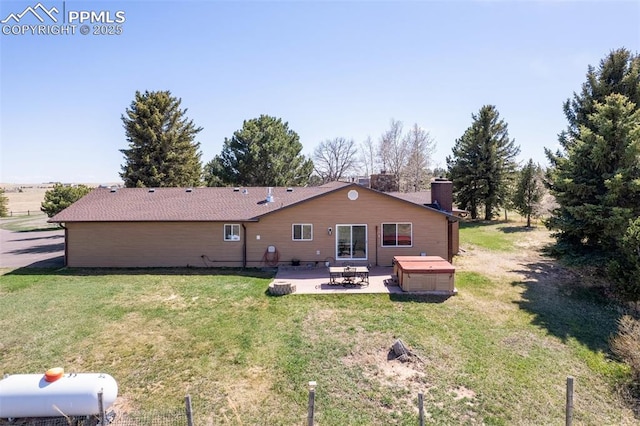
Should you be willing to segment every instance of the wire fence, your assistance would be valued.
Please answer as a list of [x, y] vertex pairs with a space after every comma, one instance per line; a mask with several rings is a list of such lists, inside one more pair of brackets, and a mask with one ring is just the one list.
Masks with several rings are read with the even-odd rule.
[[4, 217], [10, 217], [29, 216], [38, 216], [45, 215], [45, 213], [40, 210], [34, 210], [16, 211], [10, 210], [12, 211], [8, 211], [6, 216]]
[[[189, 425], [189, 420], [186, 412], [177, 410], [175, 411], [128, 413], [112, 417], [107, 413], [105, 425], [120, 426], [182, 426]], [[5, 426], [95, 426], [102, 425], [101, 419], [97, 416], [85, 416], [81, 417], [62, 417], [40, 418], [0, 419], [0, 425]]]
[[[0, 419], [0, 426], [103, 426], [107, 425], [116, 426], [193, 426], [198, 422], [194, 422], [194, 415], [191, 403], [191, 399], [188, 394], [185, 398], [185, 408], [162, 411], [151, 411], [124, 413], [117, 415], [113, 411], [104, 412], [100, 415], [73, 417], [31, 418], [9, 419]], [[572, 426], [574, 417], [574, 380], [573, 376], [568, 376], [566, 382], [565, 421], [565, 426]], [[312, 380], [309, 384], [309, 394], [306, 421], [306, 426], [313, 426], [315, 422], [315, 414], [316, 408], [315, 404], [316, 382]], [[424, 426], [428, 416], [425, 411], [424, 402], [424, 395], [421, 391], [418, 395], [418, 411], [417, 422], [418, 426]], [[211, 416], [205, 424], [211, 424]], [[100, 407], [102, 402], [99, 393]], [[199, 417], [206, 413], [206, 409]]]

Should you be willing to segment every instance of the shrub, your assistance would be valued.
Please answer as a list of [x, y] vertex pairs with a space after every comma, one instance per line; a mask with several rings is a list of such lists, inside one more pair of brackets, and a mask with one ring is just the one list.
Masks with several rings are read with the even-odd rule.
[[640, 395], [640, 322], [629, 315], [625, 315], [618, 320], [618, 332], [610, 341], [612, 352], [630, 367], [632, 376], [632, 381], [630, 384], [631, 396], [636, 400]]
[[4, 217], [8, 215], [8, 199], [5, 194], [5, 190], [4, 189], [0, 189], [0, 217]]
[[52, 217], [90, 192], [91, 188], [85, 185], [67, 186], [60, 184], [55, 184], [53, 188], [45, 192], [45, 200], [41, 204], [41, 209], [48, 217]]

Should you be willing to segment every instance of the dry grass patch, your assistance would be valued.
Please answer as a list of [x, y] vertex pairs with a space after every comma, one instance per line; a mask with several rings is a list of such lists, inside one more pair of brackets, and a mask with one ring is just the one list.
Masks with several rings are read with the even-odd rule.
[[[181, 407], [185, 393], [192, 394], [199, 424], [304, 424], [309, 380], [317, 381], [316, 422], [325, 425], [416, 424], [417, 393], [424, 392], [428, 423], [505, 425], [558, 424], [563, 422], [565, 376], [576, 377], [576, 424], [631, 424], [637, 421], [614, 388], [626, 371], [606, 353], [609, 326], [617, 314], [591, 296], [566, 286], [567, 275], [533, 250], [491, 252], [479, 246], [459, 259], [456, 281], [460, 294], [441, 303], [429, 303], [423, 298], [382, 295], [316, 295], [272, 297], [264, 293], [272, 278], [239, 271], [138, 271], [71, 271], [18, 273], [0, 277], [0, 363], [7, 373], [36, 371], [53, 364], [110, 373], [119, 381], [122, 410]], [[422, 361], [404, 364], [389, 358], [389, 348], [398, 337], [419, 355]], [[520, 239], [519, 231], [508, 232], [501, 231], [503, 245]], [[38, 318], [46, 310], [49, 325], [45, 330]], [[500, 261], [483, 269], [488, 260], [498, 256]], [[51, 300], [46, 306], [34, 302]]]

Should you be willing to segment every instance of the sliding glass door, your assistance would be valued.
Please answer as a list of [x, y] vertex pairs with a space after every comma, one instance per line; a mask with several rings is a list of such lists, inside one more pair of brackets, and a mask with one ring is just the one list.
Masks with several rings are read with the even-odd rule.
[[336, 225], [336, 260], [367, 260], [367, 225], [355, 225], [349, 224], [347, 225]]

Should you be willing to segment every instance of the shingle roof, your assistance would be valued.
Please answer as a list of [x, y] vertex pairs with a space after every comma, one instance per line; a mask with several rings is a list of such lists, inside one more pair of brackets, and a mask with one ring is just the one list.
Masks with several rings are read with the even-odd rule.
[[[399, 192], [394, 192], [386, 193], [389, 195], [412, 203], [417, 204], [423, 205], [427, 207], [431, 206], [431, 190], [426, 191], [412, 192], [405, 193]], [[459, 209], [455, 207], [451, 210], [454, 215], [458, 215], [462, 213], [468, 213], [467, 211]]]
[[188, 189], [184, 188], [120, 188], [116, 189], [100, 188], [94, 190], [49, 220], [56, 223], [71, 222], [146, 221], [252, 221], [265, 214], [339, 189], [352, 184], [340, 182], [332, 182], [321, 186], [288, 188], [284, 187], [273, 187], [271, 191], [274, 202], [266, 202], [268, 187], [233, 188], [229, 187], [208, 187]]
[[417, 204], [427, 205], [431, 203], [431, 191], [420, 191], [418, 192], [409, 192], [405, 193], [399, 192], [389, 192], [388, 194], [397, 198]]

